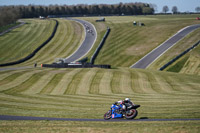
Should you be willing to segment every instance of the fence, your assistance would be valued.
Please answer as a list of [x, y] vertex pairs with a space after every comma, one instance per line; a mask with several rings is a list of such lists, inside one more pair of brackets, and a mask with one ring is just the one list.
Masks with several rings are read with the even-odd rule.
[[198, 42], [194, 44], [194, 45], [183, 52], [179, 55], [174, 58], [166, 64], [162, 66], [159, 70], [162, 71], [163, 70], [173, 63], [181, 57], [187, 53], [194, 48], [199, 45], [200, 41], [200, 39]]

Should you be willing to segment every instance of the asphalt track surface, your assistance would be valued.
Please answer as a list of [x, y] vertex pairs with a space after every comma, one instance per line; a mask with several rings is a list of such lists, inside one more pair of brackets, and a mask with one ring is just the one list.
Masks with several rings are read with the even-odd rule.
[[139, 68], [144, 69], [146, 68], [151, 64], [158, 58], [174, 45], [179, 41], [182, 39], [191, 32], [200, 27], [200, 24], [198, 24], [194, 25], [188, 26], [184, 28], [179, 31], [174, 35], [159, 46], [153, 50], [137, 62], [130, 67], [131, 68]]
[[19, 70], [26, 69], [35, 68], [32, 66], [25, 66], [23, 67], [18, 67], [4, 68], [0, 68], [0, 71], [4, 71], [15, 70]]
[[73, 62], [78, 60], [83, 57], [90, 51], [93, 46], [95, 42], [97, 37], [97, 33], [95, 28], [90, 22], [82, 20], [69, 18], [67, 18], [65, 19], [72, 20], [78, 22], [84, 27], [85, 33], [85, 38], [84, 40], [78, 49], [70, 56], [66, 58], [64, 62], [67, 63]]
[[42, 120], [57, 121], [88, 121], [92, 122], [90, 121], [99, 122], [125, 122], [123, 121], [131, 122], [129, 121], [134, 122], [149, 121], [200, 121], [200, 119], [196, 118], [192, 119], [193, 118], [189, 119], [190, 118], [186, 119], [135, 119], [131, 120], [123, 119], [112, 119], [108, 120], [100, 119], [81, 119], [65, 118], [60, 118], [44, 117], [38, 117], [22, 116], [16, 116], [4, 115], [0, 115], [0, 120], [32, 120], [36, 121], [37, 120]]

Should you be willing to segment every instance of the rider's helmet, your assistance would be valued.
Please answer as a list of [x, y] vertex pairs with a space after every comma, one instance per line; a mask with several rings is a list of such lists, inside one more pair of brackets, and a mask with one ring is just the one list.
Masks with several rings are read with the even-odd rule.
[[125, 101], [126, 102], [130, 102], [130, 99], [129, 98], [125, 98], [124, 102]]
[[121, 104], [124, 102], [121, 100], [118, 102]]

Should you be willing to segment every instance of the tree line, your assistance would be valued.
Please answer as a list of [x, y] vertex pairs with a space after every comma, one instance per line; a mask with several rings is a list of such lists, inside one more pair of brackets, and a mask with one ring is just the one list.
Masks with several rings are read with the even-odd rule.
[[[178, 7], [177, 6], [173, 6], [171, 10], [173, 14], [179, 14], [181, 12], [178, 11]], [[169, 10], [169, 7], [167, 5], [163, 6], [163, 7], [162, 11], [166, 14]], [[200, 7], [199, 6], [195, 8], [195, 10], [198, 14], [200, 11]]]
[[0, 5], [0, 27], [13, 23], [15, 23], [17, 19], [19, 19], [21, 16], [18, 10], [18, 9], [15, 8], [10, 6], [6, 7], [8, 6], [4, 7], [6, 6], [2, 7]]
[[122, 4], [124, 3], [118, 3], [120, 4], [107, 5], [109, 4], [104, 4], [96, 5], [98, 4], [90, 5], [86, 5], [82, 4], [76, 5], [58, 5], [40, 6], [36, 6], [32, 5], [26, 6], [18, 6], [18, 8], [23, 18], [29, 18], [41, 16], [54, 15], [119, 15], [123, 14], [128, 15], [137, 15], [148, 14], [152, 14], [154, 13], [154, 9], [150, 7], [150, 5], [149, 4], [139, 3], [128, 3]]
[[119, 4], [115, 4], [107, 5], [109, 4], [104, 4], [96, 5], [98, 4], [88, 5], [81, 4], [77, 5], [51, 5], [47, 6], [35, 5], [30, 5], [26, 6], [22, 5], [14, 6], [1, 6], [0, 9], [0, 23], [3, 24], [6, 22], [8, 23], [12, 23], [14, 21], [18, 18], [33, 18], [41, 16], [45, 17], [49, 15], [70, 15], [74, 16], [77, 15], [81, 16], [86, 15], [135, 15], [152, 14], [154, 13], [154, 9], [149, 4], [141, 3], [120, 3]]

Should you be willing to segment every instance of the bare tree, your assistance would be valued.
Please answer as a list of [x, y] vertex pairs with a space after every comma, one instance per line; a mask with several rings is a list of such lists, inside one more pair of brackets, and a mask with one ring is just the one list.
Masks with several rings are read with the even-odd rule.
[[154, 13], [155, 12], [159, 11], [157, 9], [157, 5], [155, 4], [150, 4], [150, 7], [154, 9]]
[[196, 12], [200, 12], [200, 7], [196, 7], [195, 10]]
[[161, 10], [165, 13], [167, 13], [169, 10], [168, 6], [163, 6], [163, 10]]
[[178, 9], [177, 6], [173, 6], [172, 9], [173, 14], [177, 14], [178, 13]]

